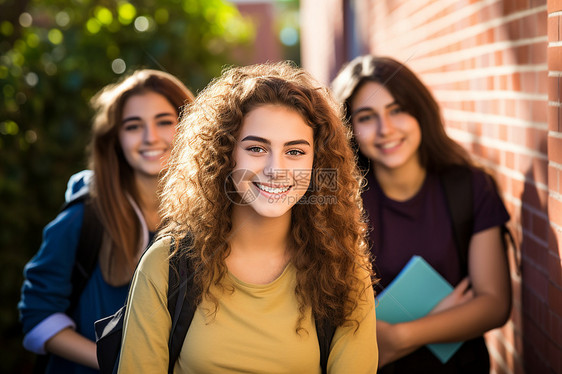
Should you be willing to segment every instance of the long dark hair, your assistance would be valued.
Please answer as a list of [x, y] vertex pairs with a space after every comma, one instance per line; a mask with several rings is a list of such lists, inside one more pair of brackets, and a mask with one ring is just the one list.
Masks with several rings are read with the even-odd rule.
[[[386, 88], [401, 107], [418, 121], [421, 130], [422, 138], [419, 150], [419, 156], [422, 167], [431, 172], [439, 172], [453, 165], [473, 165], [470, 157], [464, 148], [463, 148], [446, 134], [440, 108], [430, 91], [412, 71], [403, 64], [389, 57], [377, 57], [369, 55], [365, 55], [356, 58], [344, 66], [332, 83], [332, 89], [336, 97], [344, 106], [348, 126], [351, 126], [351, 103], [358, 90], [367, 82], [374, 82], [382, 85]], [[368, 167], [368, 160], [358, 152], [359, 162], [363, 168]]]
[[162, 71], [147, 69], [141, 69], [115, 83], [106, 86], [92, 98], [91, 105], [96, 112], [93, 120], [92, 137], [90, 146], [89, 166], [94, 172], [93, 198], [106, 232], [111, 239], [111, 253], [121, 257], [134, 269], [136, 256], [140, 245], [140, 239], [141, 225], [127, 196], [139, 201], [138, 194], [134, 183], [133, 170], [125, 158], [119, 140], [119, 131], [122, 121], [122, 110], [127, 100], [132, 96], [148, 92], [155, 92], [165, 97], [176, 110], [178, 117], [183, 106], [193, 101], [194, 97], [181, 81], [172, 75]]

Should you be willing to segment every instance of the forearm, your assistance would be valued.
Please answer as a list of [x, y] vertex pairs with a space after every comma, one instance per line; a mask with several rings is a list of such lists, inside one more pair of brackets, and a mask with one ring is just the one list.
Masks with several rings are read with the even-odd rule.
[[99, 369], [96, 353], [96, 344], [78, 333], [74, 330], [70, 328], [66, 328], [47, 341], [44, 348], [49, 352], [69, 360], [95, 369]]
[[413, 321], [402, 323], [396, 326], [401, 346], [405, 348], [417, 348], [427, 344], [447, 342], [464, 341], [480, 336], [487, 331], [503, 325], [509, 316], [510, 301], [507, 296], [495, 296], [487, 294], [478, 296], [466, 303]]

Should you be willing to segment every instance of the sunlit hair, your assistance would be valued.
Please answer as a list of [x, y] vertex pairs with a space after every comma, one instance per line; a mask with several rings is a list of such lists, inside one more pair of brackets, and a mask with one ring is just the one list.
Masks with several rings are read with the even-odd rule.
[[134, 181], [132, 168], [126, 160], [119, 141], [119, 130], [122, 125], [122, 110], [128, 99], [135, 95], [151, 92], [157, 93], [165, 97], [176, 110], [179, 117], [183, 105], [194, 101], [194, 96], [180, 80], [165, 72], [147, 69], [135, 71], [132, 75], [124, 78], [118, 83], [107, 85], [91, 99], [91, 105], [96, 113], [93, 120], [92, 139], [89, 148], [89, 166], [94, 172], [94, 183], [92, 187], [92, 195], [104, 227], [112, 242], [112, 255], [119, 256], [133, 268], [140, 244], [141, 225], [128, 199], [131, 198], [138, 202], [139, 198]]
[[[194, 281], [200, 303], [203, 296], [218, 306], [218, 300], [211, 290], [213, 284], [221, 288], [221, 281], [227, 273], [225, 259], [229, 253], [228, 242], [232, 227], [231, 217], [233, 204], [226, 192], [235, 190], [229, 175], [234, 167], [233, 153], [245, 117], [251, 110], [266, 104], [278, 105], [295, 110], [314, 131], [314, 157], [312, 183], [303, 200], [315, 194], [318, 201], [331, 196], [336, 198], [327, 204], [296, 204], [292, 209], [292, 225], [290, 235], [291, 260], [297, 271], [297, 283], [295, 291], [299, 306], [298, 330], [309, 306], [316, 317], [339, 325], [345, 322], [356, 305], [357, 291], [364, 280], [359, 279], [359, 267], [370, 268], [367, 252], [359, 184], [360, 178], [356, 168], [349, 133], [342, 124], [339, 108], [328, 89], [319, 85], [309, 74], [289, 63], [276, 63], [228, 69], [202, 92], [182, 118], [166, 174], [163, 179], [162, 214], [166, 225], [161, 235], [172, 234], [177, 242], [189, 232], [193, 237], [192, 248], [178, 248], [190, 257], [195, 269]], [[337, 170], [337, 186], [322, 179], [322, 169]]]
[[[440, 171], [452, 165], [471, 165], [470, 157], [466, 151], [446, 134], [439, 106], [431, 93], [415, 74], [403, 64], [389, 57], [378, 57], [366, 55], [356, 58], [344, 66], [332, 83], [332, 89], [336, 98], [344, 104], [347, 122], [351, 127], [351, 103], [358, 90], [367, 82], [379, 83], [385, 87], [403, 110], [417, 119], [421, 129], [421, 143], [419, 148], [420, 164], [429, 171]], [[359, 153], [359, 160], [362, 167], [367, 167], [369, 161]], [[354, 144], [356, 151], [358, 145]]]

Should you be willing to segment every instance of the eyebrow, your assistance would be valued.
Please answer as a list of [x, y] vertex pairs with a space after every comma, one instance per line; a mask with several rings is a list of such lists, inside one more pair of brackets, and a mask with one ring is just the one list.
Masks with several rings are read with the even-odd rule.
[[[263, 143], [269, 145], [271, 145], [271, 141], [267, 139], [261, 137], [250, 135], [249, 135], [245, 137], [240, 141], [255, 141]], [[301, 139], [297, 139], [299, 140], [294, 140], [284, 143], [284, 146], [301, 145], [306, 145], [310, 146], [310, 144], [307, 140]]]
[[[352, 112], [351, 117], [352, 117], [361, 112], [366, 111], [374, 111], [373, 108], [369, 107], [361, 107]], [[387, 108], [391, 107], [395, 105], [399, 105], [397, 101], [395, 99], [394, 101], [384, 106]]]
[[[122, 123], [125, 123], [131, 121], [140, 121], [142, 120], [141, 117], [137, 116], [129, 116], [131, 117], [127, 117], [122, 120]], [[160, 113], [155, 116], [155, 118], [159, 118], [171, 116], [175, 116], [175, 113], [165, 112], [164, 113]]]

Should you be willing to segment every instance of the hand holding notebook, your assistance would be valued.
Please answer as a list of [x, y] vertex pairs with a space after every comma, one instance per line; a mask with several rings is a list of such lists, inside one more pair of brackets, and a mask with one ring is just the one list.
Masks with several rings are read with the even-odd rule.
[[[389, 285], [386, 289], [377, 296], [377, 304], [376, 308], [377, 318], [392, 324], [409, 321], [420, 318], [428, 314], [439, 302], [453, 291], [453, 287], [434, 269], [421, 256], [413, 256], [411, 260], [407, 263], [399, 274]], [[444, 363], [460, 348], [463, 342], [428, 344], [428, 348], [433, 353]]]

